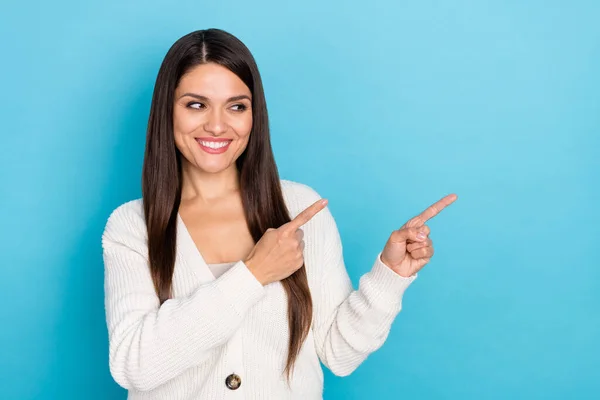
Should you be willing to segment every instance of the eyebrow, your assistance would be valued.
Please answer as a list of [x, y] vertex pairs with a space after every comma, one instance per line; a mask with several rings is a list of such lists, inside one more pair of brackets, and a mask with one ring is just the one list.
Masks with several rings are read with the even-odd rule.
[[[198, 95], [200, 94], [190, 93], [186, 93], [182, 95], [178, 98], [182, 98], [186, 96], [192, 97], [202, 101], [208, 102], [209, 100], [206, 96]], [[227, 99], [227, 102], [237, 101], [239, 100], [246, 99], [250, 101], [252, 101], [250, 97], [246, 95], [237, 95], [239, 96], [234, 96]]]

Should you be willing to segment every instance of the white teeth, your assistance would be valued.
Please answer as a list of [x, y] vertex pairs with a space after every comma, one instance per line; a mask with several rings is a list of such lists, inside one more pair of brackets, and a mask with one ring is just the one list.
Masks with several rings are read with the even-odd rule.
[[230, 143], [229, 141], [225, 142], [212, 142], [200, 141], [200, 142], [203, 146], [208, 147], [215, 149], [218, 149], [226, 146]]

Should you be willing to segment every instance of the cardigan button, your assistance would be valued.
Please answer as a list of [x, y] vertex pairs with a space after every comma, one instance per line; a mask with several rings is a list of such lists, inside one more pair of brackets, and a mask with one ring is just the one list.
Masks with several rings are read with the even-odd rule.
[[229, 389], [234, 390], [238, 389], [241, 385], [241, 378], [236, 374], [230, 374], [226, 379], [225, 381], [226, 385]]

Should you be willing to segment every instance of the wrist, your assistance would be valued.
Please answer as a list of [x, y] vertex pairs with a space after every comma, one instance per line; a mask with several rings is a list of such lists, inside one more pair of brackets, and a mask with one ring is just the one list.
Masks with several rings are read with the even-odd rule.
[[411, 277], [411, 273], [402, 272], [399, 270], [398, 266], [391, 264], [387, 261], [385, 259], [381, 253], [380, 258], [380, 260], [383, 264], [394, 272], [398, 275], [404, 278], [408, 278]]
[[393, 270], [394, 269], [392, 265], [384, 258], [384, 257], [382, 252], [380, 255], [380, 261], [387, 267]]
[[265, 280], [264, 279], [258, 271], [251, 257], [249, 259], [244, 261], [244, 263], [248, 269], [261, 284], [261, 285], [265, 286], [266, 284]]

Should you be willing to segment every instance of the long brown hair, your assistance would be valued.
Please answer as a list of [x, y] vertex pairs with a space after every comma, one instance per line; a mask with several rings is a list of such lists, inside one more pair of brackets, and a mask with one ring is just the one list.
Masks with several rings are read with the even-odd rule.
[[[142, 176], [142, 190], [145, 219], [148, 235], [148, 252], [150, 268], [156, 292], [161, 304], [170, 298], [176, 253], [177, 214], [180, 205], [182, 185], [181, 154], [175, 145], [173, 126], [174, 93], [182, 75], [195, 66], [206, 63], [215, 63], [227, 68], [238, 76], [248, 87], [252, 94], [253, 124], [246, 149], [235, 162], [239, 172], [241, 194], [246, 220], [255, 244], [269, 228], [277, 228], [291, 220], [285, 204], [270, 140], [267, 108], [261, 78], [255, 61], [249, 50], [241, 41], [231, 34], [219, 29], [207, 29], [189, 33], [175, 42], [164, 58], [156, 80], [148, 123], [146, 145]], [[296, 358], [309, 331], [312, 318], [312, 302], [304, 264], [295, 273], [281, 281], [288, 297], [288, 321], [290, 334], [287, 361], [284, 372], [289, 379]]]

